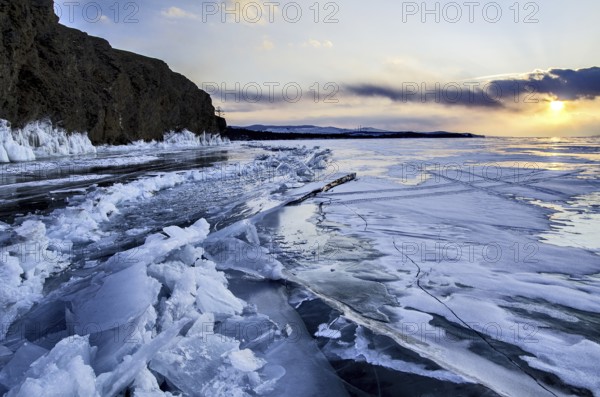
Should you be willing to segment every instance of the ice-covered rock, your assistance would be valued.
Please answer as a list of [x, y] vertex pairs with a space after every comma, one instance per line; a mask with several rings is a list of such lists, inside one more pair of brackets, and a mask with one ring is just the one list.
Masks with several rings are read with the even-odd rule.
[[54, 128], [49, 121], [38, 121], [27, 124], [23, 129], [13, 131], [13, 135], [18, 143], [25, 147], [30, 147], [38, 157], [77, 155], [91, 153], [95, 153], [96, 149], [92, 144], [86, 133], [75, 133], [69, 134], [62, 129]]
[[184, 131], [176, 132], [172, 131], [165, 134], [162, 142], [158, 142], [157, 145], [162, 148], [173, 148], [205, 146], [211, 146], [224, 144], [230, 141], [226, 138], [221, 138], [219, 134], [208, 134], [205, 132], [200, 135], [198, 135], [188, 130], [182, 130]]
[[185, 149], [201, 147], [222, 145], [230, 143], [229, 138], [223, 138], [218, 134], [205, 133], [201, 134], [196, 134], [188, 130], [178, 132], [172, 131], [165, 133], [162, 141], [138, 141], [128, 145], [115, 146], [105, 145], [98, 148], [94, 146], [86, 133], [68, 133], [64, 130], [53, 126], [50, 122], [45, 120], [32, 122], [21, 128], [12, 128], [8, 121], [0, 118], [0, 163], [32, 161], [41, 158], [56, 156], [63, 156], [89, 154], [97, 153], [98, 150], [102, 152], [118, 152], [136, 150], [152, 150]]
[[218, 134], [205, 133], [197, 134], [186, 129], [180, 131], [170, 131], [165, 133], [161, 141], [153, 140], [149, 142], [141, 140], [125, 145], [116, 146], [110, 145], [103, 145], [98, 147], [99, 152], [121, 152], [135, 150], [143, 151], [150, 150], [188, 149], [190, 149], [207, 146], [215, 146], [229, 144], [230, 139], [222, 137]]
[[13, 132], [9, 124], [6, 120], [0, 120], [0, 162], [13, 162], [34, 160], [35, 156], [31, 148], [26, 146], [25, 147], [14, 141]]
[[12, 129], [9, 123], [5, 120], [0, 120], [0, 162], [7, 162], [30, 161], [40, 157], [75, 155], [90, 153], [95, 153], [96, 149], [92, 144], [86, 134], [76, 133], [68, 134], [63, 130], [55, 128], [47, 121], [41, 121], [29, 123], [23, 129]]

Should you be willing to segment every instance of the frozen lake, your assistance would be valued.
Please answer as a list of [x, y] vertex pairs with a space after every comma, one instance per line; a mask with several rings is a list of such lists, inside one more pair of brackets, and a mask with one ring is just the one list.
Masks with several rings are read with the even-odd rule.
[[[132, 148], [128, 151], [104, 150], [92, 155], [48, 159], [24, 163], [0, 164], [0, 394], [17, 395], [107, 395], [166, 396], [170, 395], [245, 396], [399, 396], [600, 396], [600, 138], [527, 139], [453, 139], [343, 140], [243, 143], [194, 149]], [[352, 172], [358, 178], [292, 206], [285, 204]]]

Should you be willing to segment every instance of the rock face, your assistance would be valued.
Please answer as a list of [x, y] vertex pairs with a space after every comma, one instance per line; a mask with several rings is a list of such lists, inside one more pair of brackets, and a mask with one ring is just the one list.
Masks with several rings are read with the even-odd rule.
[[0, 117], [8, 120], [16, 127], [21, 127], [29, 122], [42, 119], [50, 119], [54, 125], [70, 131], [88, 132], [90, 138], [94, 144], [108, 143], [117, 144], [140, 139], [160, 139], [166, 131], [186, 128], [196, 133], [217, 132], [225, 128], [225, 119], [216, 117], [210, 96], [185, 77], [171, 71], [163, 61], [112, 48], [107, 41], [59, 24], [53, 9], [53, 0], [0, 0]]

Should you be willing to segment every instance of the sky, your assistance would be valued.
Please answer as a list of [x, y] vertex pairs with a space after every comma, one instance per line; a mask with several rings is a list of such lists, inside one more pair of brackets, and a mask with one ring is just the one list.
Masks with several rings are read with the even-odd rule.
[[558, 1], [395, 1], [389, 0], [293, 1], [109, 0], [55, 0], [55, 11], [63, 24], [106, 39], [114, 47], [165, 60], [172, 70], [183, 74], [211, 95], [214, 105], [224, 111], [229, 125], [271, 124], [280, 125], [310, 124], [351, 128], [371, 127], [398, 131], [428, 131], [441, 130], [505, 136], [587, 136], [600, 134], [600, 26], [597, 22], [600, 6], [598, 0]]

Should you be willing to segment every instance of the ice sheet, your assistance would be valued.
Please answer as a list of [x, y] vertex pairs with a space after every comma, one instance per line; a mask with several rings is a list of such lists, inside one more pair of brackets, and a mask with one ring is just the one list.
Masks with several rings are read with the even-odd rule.
[[[2, 252], [0, 273], [3, 333], [0, 339], [0, 371], [14, 373], [31, 364], [32, 371], [24, 377], [0, 375], [3, 391], [33, 395], [46, 388], [49, 394], [116, 395], [123, 392], [141, 396], [198, 395], [345, 395], [344, 384], [329, 365], [320, 349], [347, 361], [359, 357], [362, 363], [444, 384], [484, 386], [500, 395], [598, 395], [597, 364], [600, 354], [597, 317], [600, 312], [599, 262], [594, 237], [597, 212], [598, 174], [593, 150], [584, 152], [577, 147], [594, 147], [591, 141], [554, 144], [545, 141], [477, 140], [461, 141], [325, 141], [317, 149], [304, 142], [271, 142], [231, 148], [258, 154], [251, 167], [223, 177], [222, 169], [146, 173], [119, 184], [70, 191], [67, 204], [46, 213], [21, 217], [10, 224], [0, 223]], [[340, 186], [297, 207], [283, 207], [286, 202], [322, 184], [331, 176], [358, 171], [358, 180]], [[344, 320], [320, 319], [309, 332], [294, 307], [299, 308], [316, 298], [343, 315]], [[116, 245], [78, 269], [71, 266], [71, 253], [78, 247], [101, 248]], [[190, 206], [217, 200], [219, 207], [209, 214], [219, 221], [215, 226], [186, 214]], [[381, 335], [400, 346], [394, 355], [373, 342], [373, 335]], [[42, 322], [43, 331], [28, 332], [17, 334], [33, 321]], [[42, 247], [34, 252], [49, 260], [34, 259], [28, 247], [32, 244]], [[352, 324], [357, 330], [349, 340], [342, 324]], [[289, 284], [302, 289], [287, 303]], [[127, 162], [130, 158], [108, 149], [109, 155]], [[118, 244], [123, 235], [132, 237], [122, 249]], [[70, 371], [79, 375], [80, 381], [64, 377]], [[410, 352], [410, 357], [403, 357], [397, 351]]]

